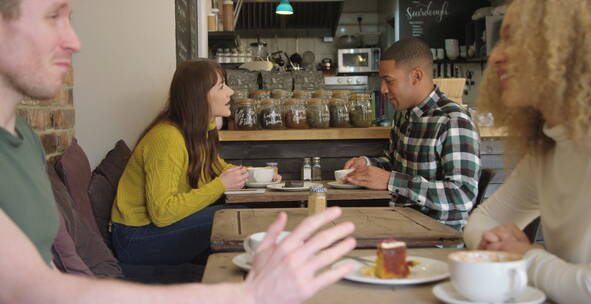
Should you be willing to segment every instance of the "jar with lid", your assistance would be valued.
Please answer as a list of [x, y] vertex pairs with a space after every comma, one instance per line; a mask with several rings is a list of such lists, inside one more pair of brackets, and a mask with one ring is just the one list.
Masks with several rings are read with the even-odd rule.
[[283, 117], [285, 118], [286, 110], [286, 100], [290, 98], [290, 96], [291, 92], [285, 90], [281, 90], [277, 89], [278, 90], [272, 90], [270, 94], [272, 99], [274, 99], [278, 101], [281, 111]]
[[308, 122], [311, 128], [329, 128], [330, 124], [330, 114], [328, 106], [326, 100], [322, 99], [317, 99], [313, 98], [309, 100], [307, 107], [307, 116]]
[[254, 130], [258, 129], [257, 117], [258, 118], [255, 104], [254, 100], [250, 99], [243, 99], [239, 100], [235, 108], [234, 117], [236, 128], [240, 130]]
[[269, 99], [270, 97], [270, 92], [266, 90], [256, 90], [254, 91], [249, 91], [249, 98], [251, 98], [257, 100]]
[[309, 189], [308, 200], [308, 214], [309, 216], [317, 214], [323, 211], [327, 208], [327, 189], [322, 186], [314, 186]]
[[332, 91], [324, 90], [319, 90], [317, 91], [313, 91], [311, 95], [312, 95], [312, 98], [319, 98], [328, 100], [329, 99], [332, 97]]
[[232, 0], [224, 0], [223, 3], [223, 10], [222, 14], [223, 20], [223, 30], [226, 31], [232, 31], [234, 30], [233, 23], [233, 17], [234, 13], [233, 2]]
[[333, 91], [332, 92], [332, 98], [343, 99], [346, 101], [348, 101], [351, 94], [351, 91], [347, 90], [335, 90]]
[[330, 122], [330, 127], [343, 128], [347, 128], [351, 127], [350, 120], [349, 107], [346, 100], [338, 98], [334, 98], [329, 100]]
[[267, 129], [281, 129], [285, 128], [282, 117], [281, 112], [279, 105], [277, 101], [273, 99], [262, 99], [259, 112], [260, 122], [262, 128]]
[[309, 128], [307, 120], [306, 105], [306, 101], [302, 99], [288, 99], [286, 103], [286, 111], [285, 120], [287, 128], [296, 129], [304, 129]]
[[370, 94], [364, 93], [359, 93], [357, 94], [352, 94], [350, 97], [351, 104], [350, 115], [350, 119], [355, 127], [370, 127], [372, 123], [373, 119], [373, 114], [372, 103], [371, 99]]
[[292, 98], [297, 99], [303, 99], [308, 100], [312, 98], [311, 93], [313, 92], [309, 91], [293, 91], [292, 96]]

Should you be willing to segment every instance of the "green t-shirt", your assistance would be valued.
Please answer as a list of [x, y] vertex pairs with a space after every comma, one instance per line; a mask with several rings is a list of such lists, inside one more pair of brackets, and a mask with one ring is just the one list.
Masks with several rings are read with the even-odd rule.
[[51, 246], [58, 230], [58, 216], [54, 197], [46, 170], [46, 162], [43, 148], [37, 136], [29, 126], [21, 119], [17, 117], [16, 124], [17, 137], [0, 128], [0, 207], [25, 234], [33, 243], [47, 264], [52, 260]]

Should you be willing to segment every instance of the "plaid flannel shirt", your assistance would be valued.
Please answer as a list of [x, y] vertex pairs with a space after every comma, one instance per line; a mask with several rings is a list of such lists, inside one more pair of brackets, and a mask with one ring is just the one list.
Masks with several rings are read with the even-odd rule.
[[436, 86], [431, 94], [416, 107], [395, 113], [387, 158], [370, 159], [370, 164], [392, 171], [389, 181], [388, 189], [392, 194], [391, 206], [399, 206], [412, 207], [451, 227], [461, 231], [466, 223], [469, 212], [472, 208], [478, 192], [478, 180], [480, 175], [479, 136], [468, 112], [458, 104], [448, 99]]

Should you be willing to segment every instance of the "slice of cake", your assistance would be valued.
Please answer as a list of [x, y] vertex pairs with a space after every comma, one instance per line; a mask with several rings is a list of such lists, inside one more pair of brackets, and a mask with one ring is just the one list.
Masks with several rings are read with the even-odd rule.
[[285, 183], [284, 187], [288, 188], [297, 187], [302, 187], [304, 186], [304, 182], [302, 181], [289, 181]]
[[379, 242], [377, 246], [377, 250], [376, 269], [375, 273], [378, 278], [386, 279], [399, 278], [406, 278], [410, 273], [409, 265], [406, 260], [406, 245], [404, 242], [391, 239], [389, 240], [384, 240]]

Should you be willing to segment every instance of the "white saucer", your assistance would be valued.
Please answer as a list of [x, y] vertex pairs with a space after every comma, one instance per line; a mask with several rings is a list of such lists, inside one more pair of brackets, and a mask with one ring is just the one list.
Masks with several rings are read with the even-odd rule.
[[252, 265], [251, 262], [251, 257], [247, 253], [243, 253], [236, 256], [232, 259], [232, 262], [238, 267], [243, 270], [248, 271], [250, 270]]
[[[466, 299], [457, 292], [450, 281], [446, 282], [440, 283], [434, 286], [432, 290], [433, 294], [440, 300], [446, 303], [451, 304], [477, 304], [482, 302], [472, 302]], [[546, 300], [546, 296], [543, 292], [536, 288], [531, 286], [527, 286], [527, 288], [516, 297], [516, 298], [504, 303], [534, 304], [542, 303]]]
[[354, 184], [349, 184], [351, 183], [344, 184], [340, 182], [336, 181], [332, 181], [330, 182], [326, 183], [332, 187], [340, 189], [355, 189], [360, 188], [362, 187]]
[[247, 180], [246, 185], [246, 187], [253, 188], [264, 188], [268, 186], [268, 185], [280, 183], [278, 182], [248, 182]]

